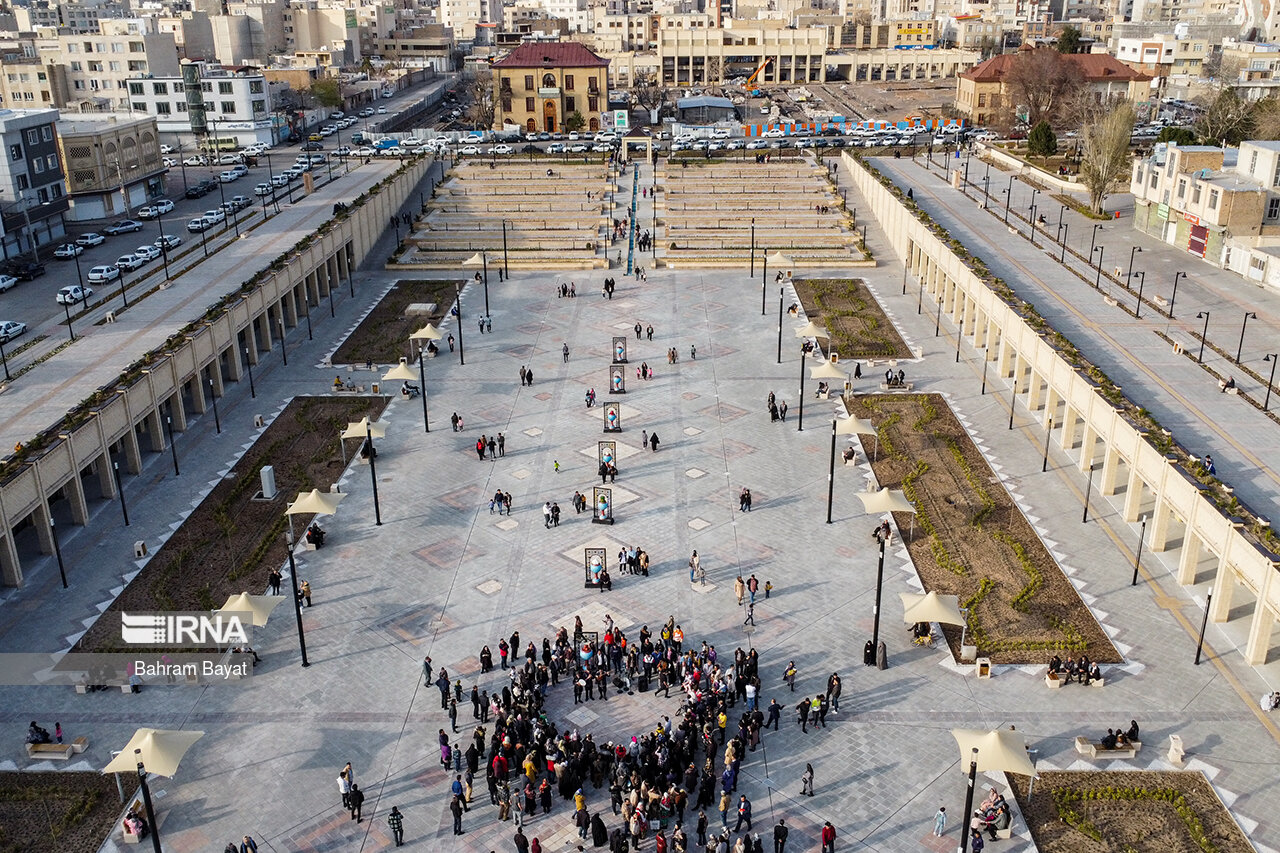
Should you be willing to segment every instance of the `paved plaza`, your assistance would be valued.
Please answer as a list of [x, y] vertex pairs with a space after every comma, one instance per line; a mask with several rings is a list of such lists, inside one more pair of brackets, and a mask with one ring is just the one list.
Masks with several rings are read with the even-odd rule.
[[[1190, 768], [1204, 771], [1260, 852], [1280, 848], [1280, 794], [1274, 786], [1280, 729], [1257, 709], [1256, 697], [1278, 681], [1273, 669], [1244, 667], [1234, 636], [1211, 625], [1202, 665], [1192, 665], [1202, 603], [1176, 586], [1159, 555], [1144, 554], [1138, 586], [1129, 586], [1137, 535], [1096, 492], [1089, 524], [1080, 523], [1085, 480], [1055, 444], [1041, 473], [1042, 432], [1025, 419], [1008, 430], [1008, 387], [993, 378], [981, 394], [982, 361], [965, 343], [956, 362], [955, 328], [916, 311], [916, 293], [901, 294], [902, 267], [866, 217], [876, 269], [821, 272], [863, 276], [904, 338], [924, 356], [901, 365], [918, 391], [942, 393], [1125, 657], [1100, 688], [1045, 689], [1041, 667], [999, 667], [988, 681], [953, 663], [944, 650], [912, 647], [897, 594], [920, 590], [905, 550], [894, 540], [886, 567], [881, 625], [890, 666], [882, 671], [861, 665], [862, 644], [871, 636], [876, 561], [871, 518], [853, 495], [868, 485], [868, 466], [836, 466], [833, 524], [825, 524], [830, 428], [836, 402], [807, 398], [800, 431], [798, 319], [784, 315], [778, 364], [778, 292], [770, 273], [763, 316], [759, 272], [650, 270], [646, 282], [604, 270], [489, 275], [492, 334], [476, 331], [480, 285], [466, 286], [461, 329], [467, 364], [446, 349], [426, 366], [432, 431], [424, 432], [420, 400], [392, 400], [376, 463], [382, 524], [375, 526], [369, 467], [353, 463], [340, 482], [348, 497], [326, 524], [326, 547], [300, 555], [299, 575], [312, 583], [315, 606], [303, 611], [311, 667], [301, 668], [292, 616], [283, 606], [254, 640], [264, 660], [248, 683], [78, 695], [65, 688], [0, 689], [13, 756], [31, 719], [91, 737], [88, 752], [58, 767], [10, 759], [4, 769], [99, 770], [141, 725], [206, 731], [172, 780], [153, 780], [165, 849], [214, 852], [248, 832], [264, 852], [382, 850], [392, 846], [385, 818], [393, 804], [404, 813], [407, 849], [511, 852], [513, 832], [478, 789], [460, 839], [451, 835], [447, 777], [438, 762], [437, 730], [449, 727], [435, 688], [422, 685], [423, 655], [470, 686], [501, 689], [503, 672], [479, 674], [478, 651], [515, 631], [536, 644], [579, 615], [588, 629], [600, 629], [607, 613], [632, 636], [673, 616], [691, 645], [706, 641], [726, 658], [739, 646], [760, 652], [762, 700], [792, 706], [839, 671], [845, 692], [827, 728], [801, 733], [791, 707], [744, 762], [740, 790], [750, 798], [765, 846], [780, 816], [792, 827], [788, 851], [815, 851], [824, 820], [837, 826], [839, 850], [955, 850], [966, 784], [951, 728], [1018, 727], [1042, 770], [1097, 767], [1074, 752], [1073, 737], [1139, 721], [1146, 747], [1135, 760], [1105, 763], [1109, 769], [1174, 769], [1164, 758], [1169, 735], [1181, 735]], [[61, 651], [137, 569], [131, 543], [140, 538], [157, 547], [255, 439], [254, 414], [270, 418], [296, 394], [327, 394], [333, 373], [322, 361], [397, 276], [370, 263], [335, 321], [318, 315], [314, 341], [291, 340], [289, 366], [268, 358], [256, 372], [257, 400], [238, 382], [221, 401], [222, 435], [198, 419], [180, 440], [181, 477], [156, 453], [129, 492], [131, 527], [124, 528], [117, 505], [95, 503], [90, 527], [69, 531], [62, 544], [72, 588], [63, 592], [52, 558], [32, 561], [22, 590], [4, 590], [0, 634], [5, 649]], [[547, 701], [552, 720], [612, 742], [650, 731], [677, 708], [676, 698], [616, 695], [575, 708], [564, 681]], [[596, 441], [619, 441], [614, 526], [593, 525], [570, 507], [571, 496], [596, 484]], [[650, 577], [616, 575], [609, 594], [583, 588], [583, 548], [639, 546], [651, 555]], [[571, 806], [557, 798], [552, 814], [530, 820], [524, 832], [549, 851], [575, 848]], [[348, 760], [367, 795], [364, 823], [353, 823], [342, 809], [335, 777]], [[775, 587], [747, 627], [732, 591], [734, 578], [752, 574]], [[626, 395], [607, 395], [611, 338], [628, 336]], [[601, 407], [583, 403], [590, 388], [620, 405], [623, 433], [603, 435]], [[501, 431], [506, 456], [480, 462], [474, 441]], [[1023, 822], [1015, 819], [1013, 840], [992, 845], [999, 851], [1034, 850]], [[587, 789], [588, 809], [613, 827], [606, 790]], [[512, 515], [490, 514], [488, 500], [497, 488], [513, 494]], [[946, 838], [932, 838], [932, 816], [941, 804], [954, 819]], [[765, 405], [770, 391], [790, 405], [785, 422], [771, 422]], [[686, 561], [698, 549], [708, 584], [690, 585]], [[468, 703], [460, 704], [458, 743], [467, 743], [474, 723]], [[814, 764], [816, 796], [798, 796], [805, 763]], [[541, 527], [547, 499], [563, 508], [559, 528]], [[793, 696], [781, 679], [791, 659], [800, 669]], [[737, 495], [745, 485], [755, 496], [751, 513], [739, 513]], [[613, 300], [599, 295], [605, 274], [619, 279]], [[578, 299], [556, 298], [559, 283], [576, 283]], [[658, 451], [642, 449], [642, 431], [660, 436]], [[654, 326], [653, 339], [635, 339], [635, 323]], [[654, 368], [652, 381], [634, 378], [641, 360]], [[388, 234], [370, 261], [386, 257], [394, 242]], [[460, 435], [447, 426], [454, 411], [466, 420]], [[521, 365], [534, 371], [532, 387], [519, 384]], [[854, 391], [876, 390], [871, 371]], [[642, 198], [637, 221], [651, 216]]]

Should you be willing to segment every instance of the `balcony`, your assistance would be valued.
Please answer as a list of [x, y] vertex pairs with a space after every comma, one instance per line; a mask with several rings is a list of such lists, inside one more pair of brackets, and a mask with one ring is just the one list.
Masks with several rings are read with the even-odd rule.
[[542, 87], [538, 87], [538, 97], [546, 99], [558, 99], [561, 94], [561, 89], [557, 87], [550, 88]]

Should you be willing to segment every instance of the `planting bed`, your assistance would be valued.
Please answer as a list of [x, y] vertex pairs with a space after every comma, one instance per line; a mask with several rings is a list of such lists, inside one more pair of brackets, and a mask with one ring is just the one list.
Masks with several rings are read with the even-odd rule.
[[1010, 775], [1010, 783], [1039, 853], [1167, 853], [1187, 851], [1202, 853], [1245, 853], [1254, 849], [1200, 772], [1053, 772], [1042, 772], [1035, 783], [1033, 796], [1027, 799], [1028, 778]]
[[831, 349], [845, 359], [890, 358], [910, 359], [914, 356], [861, 279], [796, 279], [794, 286], [808, 316], [819, 326], [824, 326], [832, 336]]
[[[74, 651], [114, 651], [120, 647], [120, 624], [115, 611], [211, 610], [220, 606], [231, 595], [246, 591], [260, 595], [266, 588], [270, 567], [282, 565], [287, 556], [284, 532], [289, 528], [284, 509], [300, 493], [316, 488], [326, 492], [343, 471], [338, 436], [347, 423], [366, 417], [376, 418], [388, 400], [380, 397], [300, 397], [293, 400], [250, 447], [233, 470], [205, 498], [104, 613], [77, 643]], [[252, 500], [260, 488], [260, 468], [272, 464], [279, 495], [272, 501]], [[312, 517], [295, 516], [294, 529], [300, 536]], [[349, 441], [346, 458], [358, 449], [359, 442]]]
[[[452, 280], [400, 280], [379, 302], [333, 354], [332, 361], [336, 364], [394, 364], [402, 357], [412, 357], [417, 351], [410, 352], [409, 335], [429, 323], [438, 324], [453, 304], [455, 284], [461, 286], [464, 282]], [[417, 303], [436, 303], [436, 310], [429, 315], [405, 316], [407, 306]]]
[[[879, 436], [878, 457], [872, 466], [881, 485], [903, 490], [918, 510], [907, 546], [926, 590], [959, 596], [961, 608], [969, 608], [968, 643], [978, 645], [979, 654], [1001, 664], [1046, 663], [1054, 653], [1088, 654], [1094, 661], [1118, 663], [1122, 659], [1086, 606], [1006, 492], [943, 399], [937, 395], [875, 395], [850, 398], [852, 415], [874, 420]], [[952, 653], [958, 657], [961, 627], [943, 626]], [[900, 513], [895, 518], [904, 534], [911, 530], [912, 515]]]
[[[58, 851], [62, 853], [96, 853], [114, 828], [116, 819], [123, 811], [114, 777], [95, 772], [0, 772], [0, 853], [18, 853], [22, 851]], [[128, 799], [137, 789], [136, 775], [122, 774], [120, 778]]]

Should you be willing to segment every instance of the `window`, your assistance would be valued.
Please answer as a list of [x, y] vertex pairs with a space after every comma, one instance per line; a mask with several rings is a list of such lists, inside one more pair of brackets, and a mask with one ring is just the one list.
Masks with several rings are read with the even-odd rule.
[[157, 102], [156, 107], [156, 113], [159, 115], [171, 115], [171, 105], [167, 102]]
[[128, 84], [129, 88], [129, 94], [135, 96], [142, 96], [144, 93], [143, 83], [138, 83], [131, 82]]
[[1199, 204], [1201, 199], [1201, 187], [1198, 183], [1193, 186], [1192, 200], [1192, 204]]
[[528, 112], [533, 112], [535, 109], [535, 99], [532, 97], [526, 97], [525, 102], [525, 110]]
[[131, 109], [136, 112], [146, 112], [146, 104], [142, 102], [131, 102]]
[[229, 95], [233, 93], [233, 87], [231, 82], [223, 81], [218, 82], [218, 93], [224, 95]]
[[46, 124], [41, 130], [42, 139], [47, 142], [48, 141], [52, 141], [53, 137], [52, 128]]
[[249, 90], [251, 94], [262, 94], [264, 89], [262, 80], [251, 80], [249, 86]]
[[173, 92], [176, 94], [185, 94], [185, 85], [181, 82], [173, 82]]
[[236, 112], [236, 106], [234, 102], [228, 102], [224, 101], [219, 103], [219, 111], [224, 114], [232, 114]]
[[1159, 177], [1158, 172], [1154, 169], [1153, 169], [1150, 176], [1149, 183], [1149, 187], [1153, 189], [1157, 188]]
[[534, 79], [532, 75], [525, 75], [524, 80], [524, 88], [527, 90], [532, 90], [534, 87]]
[[1184, 199], [1187, 183], [1185, 179], [1179, 180], [1177, 190], [1177, 198], [1180, 200]]
[[557, 86], [556, 80], [554, 74], [548, 73], [543, 75], [542, 80], [542, 87], [547, 88], [556, 88]]
[[58, 167], [58, 160], [56, 154], [51, 154], [46, 156], [45, 160], [47, 169], [50, 171], [57, 171]]
[[254, 100], [252, 103], [252, 110], [255, 115], [265, 113], [266, 109], [264, 100]]
[[1211, 210], [1217, 209], [1220, 195], [1218, 190], [1215, 189], [1210, 191], [1208, 207]]
[[599, 109], [598, 104], [598, 97], [594, 96], [589, 96], [588, 101], [588, 111], [592, 113], [598, 112]]
[[1251, 154], [1250, 164], [1249, 171], [1250, 175], [1255, 174], [1258, 160], [1258, 153], [1255, 149]]
[[23, 159], [23, 150], [21, 144], [12, 144], [10, 147], [10, 154], [11, 160], [16, 161]]
[[153, 85], [153, 94], [158, 96], [163, 95], [168, 95], [168, 83], [156, 82]]
[[1267, 213], [1266, 215], [1268, 219], [1275, 219], [1280, 216], [1280, 198], [1273, 197], [1268, 200]]
[[28, 144], [38, 144], [40, 140], [39, 130], [33, 128], [27, 130], [26, 136]]
[[70, 67], [71, 71], [76, 72], [81, 72], [83, 69], [82, 64], [79, 60], [70, 62]]
[[575, 98], [569, 95], [565, 100], [565, 110], [567, 114], [572, 114], [576, 109]]
[[566, 91], [574, 91], [574, 75], [565, 75], [565, 83], [564, 87]]
[[978, 94], [978, 107], [984, 107], [988, 104], [986, 104], [987, 97], [985, 93]]
[[38, 174], [44, 173], [44, 165], [42, 159], [37, 158], [33, 161], [33, 165], [34, 171]]

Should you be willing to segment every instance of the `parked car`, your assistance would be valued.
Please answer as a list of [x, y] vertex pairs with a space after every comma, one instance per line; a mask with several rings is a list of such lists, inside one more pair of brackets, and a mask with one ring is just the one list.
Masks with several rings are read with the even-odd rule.
[[584, 153], [591, 149], [585, 144], [579, 143], [569, 147], [568, 150], [571, 153]]
[[139, 209], [138, 214], [139, 218], [146, 220], [153, 219], [170, 212], [174, 209], [174, 203], [167, 199], [160, 199]]
[[237, 195], [228, 201], [237, 210], [242, 210], [252, 205], [252, 200], [248, 197], [244, 195]]
[[196, 233], [201, 233], [213, 227], [217, 223], [203, 215], [202, 216], [189, 220], [186, 227], [189, 232]]
[[142, 258], [144, 262], [148, 262], [157, 259], [161, 257], [161, 250], [155, 245], [148, 244], [137, 247], [134, 251], [134, 256]]
[[[489, 150], [489, 154], [500, 155], [508, 155], [513, 153], [514, 150], [511, 145], [502, 144], [491, 147]], [[556, 147], [554, 144], [552, 148]]]
[[288, 176], [282, 173], [275, 173], [270, 180], [270, 185], [277, 188], [286, 186], [288, 184], [289, 180]]
[[477, 155], [481, 152], [477, 146], [471, 145], [469, 146], [465, 146], [458, 150], [460, 155]]
[[261, 182], [256, 185], [254, 189], [255, 195], [260, 197], [269, 195], [275, 190], [271, 183]]
[[337, 147], [332, 154], [337, 157], [342, 158], [350, 156], [352, 150], [351, 146], [344, 145]]
[[375, 109], [366, 107], [368, 108], [361, 109], [359, 115], [362, 117], [369, 117], [375, 115]]
[[16, 259], [4, 264], [3, 272], [16, 278], [21, 281], [31, 281], [45, 274], [46, 270], [44, 263]]
[[226, 215], [219, 207], [203, 212], [204, 217], [216, 223], [220, 223], [225, 221]]
[[239, 163], [243, 161], [243, 155], [238, 153], [226, 153], [219, 156], [217, 162], [218, 165], [231, 165]]
[[0, 274], [0, 292], [6, 291], [18, 284], [18, 279], [12, 275]]
[[[140, 257], [135, 254], [130, 253], [117, 258], [115, 265], [121, 271], [132, 271], [140, 268], [145, 265], [147, 259]], [[95, 280], [90, 278], [91, 281]]]
[[153, 242], [154, 247], [163, 251], [171, 250], [183, 243], [180, 236], [167, 234]]
[[[86, 301], [94, 292], [92, 288], [79, 285], [73, 285], [61, 288], [55, 297], [58, 304], [73, 304]], [[95, 269], [108, 270], [114, 273], [114, 277], [118, 277], [119, 272], [113, 265], [104, 267], [95, 267]]]
[[66, 243], [57, 247], [54, 252], [55, 257], [63, 259], [69, 259], [77, 257], [84, 252], [84, 246], [73, 243]]
[[207, 191], [202, 184], [196, 184], [188, 187], [184, 194], [185, 198], [190, 199], [197, 199], [203, 197], [207, 192]]
[[26, 332], [28, 327], [25, 323], [14, 321], [0, 321], [0, 342], [7, 343], [17, 337]]
[[375, 156], [379, 151], [371, 146], [359, 146], [351, 151], [352, 156], [363, 157]]
[[165, 156], [167, 157], [162, 157], [162, 164], [167, 168], [175, 168], [179, 165], [175, 158]]
[[175, 150], [172, 145], [166, 144], [162, 144], [160, 147], [160, 154], [171, 154]]
[[[105, 265], [98, 265], [91, 268], [86, 278], [91, 283], [103, 283], [112, 281], [119, 278], [121, 273], [120, 269], [112, 263]], [[62, 293], [68, 289], [63, 288]]]
[[[556, 142], [548, 146], [547, 152], [553, 154], [567, 152], [567, 146], [563, 143]], [[491, 148], [491, 153], [496, 153], [492, 150]]]
[[321, 142], [312, 140], [305, 143], [300, 147], [300, 150], [305, 151], [321, 151], [324, 147]]
[[143, 226], [139, 221], [129, 219], [125, 219], [116, 222], [102, 229], [104, 234], [113, 236], [126, 233], [141, 231]]
[[417, 147], [423, 144], [423, 139], [413, 136], [409, 136], [399, 141], [400, 146], [406, 148], [412, 148]]
[[375, 112], [380, 115], [387, 114], [388, 112], [387, 107], [378, 107]]
[[238, 179], [240, 175], [233, 171], [224, 171], [219, 174], [219, 179], [221, 183], [231, 183]]
[[198, 155], [195, 155], [184, 158], [181, 163], [186, 166], [203, 166], [208, 165], [207, 159], [203, 156]]
[[105, 238], [100, 234], [93, 232], [83, 234], [76, 238], [76, 245], [87, 248], [99, 245], [105, 242]]

